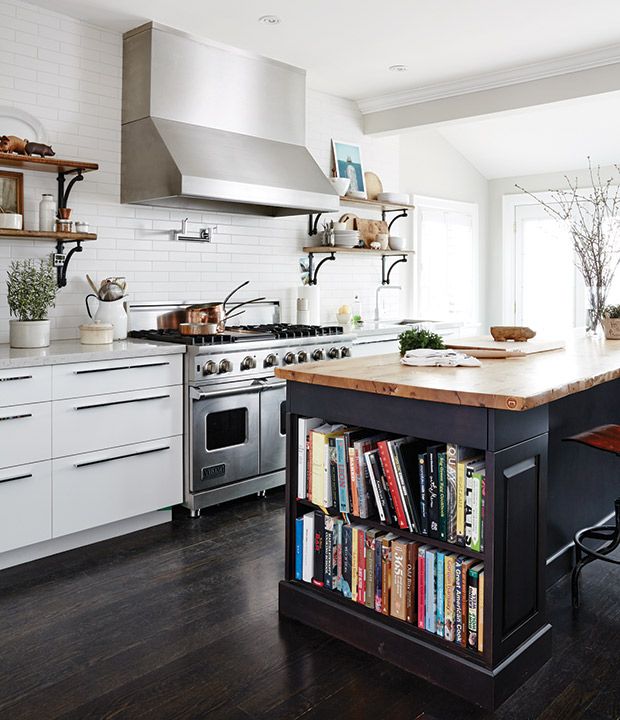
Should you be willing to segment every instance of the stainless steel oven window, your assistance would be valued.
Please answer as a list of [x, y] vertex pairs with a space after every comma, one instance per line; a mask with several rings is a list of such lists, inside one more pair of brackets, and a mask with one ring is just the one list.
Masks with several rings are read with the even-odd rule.
[[213, 451], [245, 444], [248, 439], [248, 411], [246, 407], [238, 407], [234, 408], [207, 413], [205, 425], [205, 446], [208, 451]]

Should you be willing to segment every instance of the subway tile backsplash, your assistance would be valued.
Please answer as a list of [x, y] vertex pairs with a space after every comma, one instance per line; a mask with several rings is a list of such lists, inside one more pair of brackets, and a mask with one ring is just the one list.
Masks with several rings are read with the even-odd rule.
[[[98, 279], [111, 275], [126, 275], [132, 301], [218, 299], [234, 286], [247, 279], [252, 280], [248, 295], [281, 299], [285, 320], [294, 320], [294, 301], [300, 277], [298, 268], [301, 248], [309, 242], [306, 217], [270, 218], [120, 205], [121, 35], [16, 0], [0, 0], [0, 120], [16, 108], [34, 115], [45, 127], [45, 140], [53, 145], [57, 157], [97, 161], [101, 170], [86, 175], [84, 181], [76, 185], [71, 196], [72, 218], [86, 220], [99, 239], [84, 245], [84, 252], [72, 258], [66, 287], [59, 291], [56, 307], [51, 312], [54, 339], [78, 337], [78, 325], [87, 320], [84, 298], [89, 292], [85, 272]], [[307, 145], [324, 172], [330, 171], [331, 137], [361, 143], [365, 168], [379, 173], [386, 190], [398, 188], [399, 166], [399, 139], [363, 137], [361, 116], [354, 102], [310, 90], [307, 99]], [[322, 267], [320, 278], [323, 322], [335, 322], [336, 308], [359, 292], [366, 317], [371, 318], [380, 277], [380, 259], [341, 258]], [[53, 243], [2, 239], [0, 243], [0, 342], [8, 342], [8, 308], [6, 300], [5, 271], [12, 259], [45, 256], [52, 252]], [[38, 203], [43, 192], [57, 193], [54, 174], [25, 172], [25, 228], [38, 228]], [[183, 243], [172, 239], [183, 218], [188, 216], [190, 233], [206, 225], [217, 226], [211, 244]], [[408, 266], [399, 266], [392, 276], [397, 283], [404, 278]], [[411, 234], [410, 221], [400, 221], [399, 234]]]

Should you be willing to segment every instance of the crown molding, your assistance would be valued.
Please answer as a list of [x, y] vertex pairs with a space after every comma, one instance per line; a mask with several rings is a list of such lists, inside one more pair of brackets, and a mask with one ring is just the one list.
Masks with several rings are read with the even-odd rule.
[[407, 90], [359, 99], [357, 103], [362, 115], [441, 99], [533, 81], [620, 63], [620, 43], [594, 50], [565, 56], [545, 61], [517, 66], [509, 69], [483, 73], [462, 78], [415, 87]]

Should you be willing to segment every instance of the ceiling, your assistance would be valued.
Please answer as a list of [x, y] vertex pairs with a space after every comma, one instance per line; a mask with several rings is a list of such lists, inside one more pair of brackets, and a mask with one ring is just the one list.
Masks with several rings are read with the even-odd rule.
[[[168, 0], [63, 0], [34, 0], [34, 4], [117, 30], [127, 30], [147, 20], [153, 20], [208, 38], [260, 53], [307, 69], [310, 88], [342, 96], [359, 99], [537, 62], [564, 55], [583, 52], [618, 42], [620, 22], [620, 4], [615, 0], [591, 0], [587, 3], [568, 3], [564, 0], [460, 0], [432, 0], [384, 0], [380, 3], [363, 0], [353, 3], [342, 0], [314, 0], [307, 2], [284, 0], [184, 0], [174, 3]], [[274, 26], [260, 24], [256, 19], [266, 13], [281, 17], [281, 23]], [[410, 70], [402, 73], [390, 72], [387, 67], [395, 64], [406, 64]]]
[[513, 111], [477, 119], [456, 122], [438, 128], [438, 132], [452, 145], [487, 179], [579, 169], [587, 166], [587, 157], [591, 156], [593, 164], [608, 165], [620, 161], [620, 133], [617, 128], [620, 115], [620, 91], [574, 100], [533, 107], [520, 111]]

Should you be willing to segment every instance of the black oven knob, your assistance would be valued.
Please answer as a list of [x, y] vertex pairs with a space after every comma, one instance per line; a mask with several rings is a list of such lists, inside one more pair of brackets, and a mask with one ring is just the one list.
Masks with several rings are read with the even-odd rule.
[[207, 376], [215, 374], [218, 372], [218, 366], [214, 361], [210, 360], [205, 363], [203, 367], [203, 375]]
[[316, 361], [323, 360], [325, 359], [325, 350], [321, 348], [316, 348], [312, 353], [312, 359]]
[[284, 363], [288, 365], [293, 364], [295, 361], [295, 354], [292, 352], [288, 352], [284, 357]]
[[278, 360], [276, 355], [274, 354], [270, 354], [265, 358], [264, 363], [264, 367], [268, 368], [276, 366], [278, 364]]
[[351, 357], [351, 352], [350, 348], [349, 348], [345, 346], [341, 347], [340, 352], [342, 358]]
[[241, 370], [245, 370], [254, 369], [256, 366], [256, 362], [254, 358], [250, 356], [246, 356], [241, 362]]
[[308, 361], [308, 356], [307, 352], [303, 351], [299, 351], [297, 355], [297, 359], [298, 363], [304, 363]]
[[340, 356], [340, 352], [338, 348], [334, 347], [333, 347], [329, 349], [327, 354], [329, 359], [338, 359]]
[[232, 371], [232, 365], [231, 361], [225, 359], [220, 361], [219, 366], [219, 373], [227, 373]]

